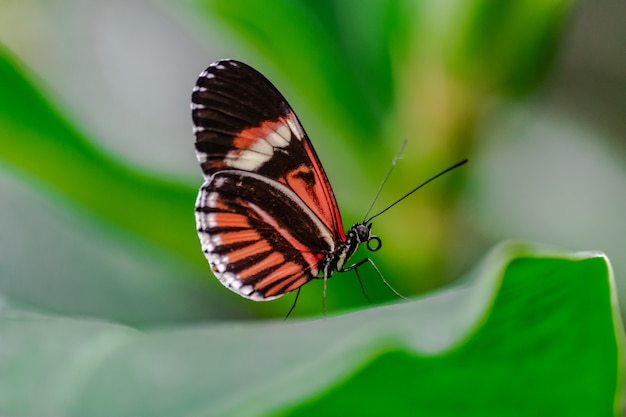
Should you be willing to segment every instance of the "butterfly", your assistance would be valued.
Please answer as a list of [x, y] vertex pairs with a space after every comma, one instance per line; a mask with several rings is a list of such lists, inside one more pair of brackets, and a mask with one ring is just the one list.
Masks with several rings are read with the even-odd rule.
[[371, 232], [371, 218], [355, 224], [345, 233], [343, 229], [342, 219], [333, 190], [309, 138], [292, 108], [273, 84], [259, 72], [246, 64], [233, 60], [218, 60], [200, 74], [193, 89], [191, 106], [194, 129], [196, 155], [204, 177], [195, 205], [196, 226], [202, 249], [214, 274], [224, 286], [243, 297], [257, 301], [273, 300], [300, 288], [313, 279], [324, 279], [324, 312], [326, 295], [326, 280], [336, 272], [354, 270], [365, 262], [373, 264], [385, 284], [401, 297], [386, 281], [369, 258], [350, 265], [348, 261], [362, 242], [373, 252], [381, 247], [381, 240]]

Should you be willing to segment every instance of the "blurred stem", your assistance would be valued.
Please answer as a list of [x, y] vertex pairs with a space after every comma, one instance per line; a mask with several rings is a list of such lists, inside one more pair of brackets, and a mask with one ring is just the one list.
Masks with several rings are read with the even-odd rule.
[[[406, 157], [409, 182], [402, 184], [403, 189], [420, 182], [462, 159], [469, 157], [475, 140], [475, 126], [481, 110], [482, 97], [458, 82], [447, 73], [441, 60], [433, 58], [433, 54], [427, 58], [418, 55], [404, 68], [399, 85], [405, 86], [398, 94], [398, 126], [412, 138], [408, 147]], [[440, 286], [458, 272], [455, 267], [448, 265], [452, 257], [447, 253], [458, 230], [464, 229], [455, 217], [455, 201], [467, 168], [463, 167], [448, 174], [422, 190], [418, 198], [409, 200], [404, 209], [407, 214], [397, 213], [412, 224], [402, 223], [402, 229], [392, 236], [402, 236], [401, 241], [393, 251], [398, 263], [412, 271], [417, 271], [423, 280], [411, 283], [412, 290], [425, 290]], [[419, 232], [407, 234], [407, 229]]]

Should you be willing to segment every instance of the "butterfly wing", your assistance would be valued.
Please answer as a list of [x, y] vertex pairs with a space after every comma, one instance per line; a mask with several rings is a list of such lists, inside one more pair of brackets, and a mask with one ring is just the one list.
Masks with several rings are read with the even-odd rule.
[[211, 64], [199, 77], [192, 96], [192, 115], [195, 126], [196, 144], [196, 153], [206, 178], [223, 169], [236, 169], [257, 173], [282, 183], [294, 191], [307, 206], [311, 208], [329, 229], [345, 239], [339, 211], [331, 186], [307, 135], [294, 112], [280, 92], [260, 73], [246, 64], [232, 60], [222, 60]]
[[196, 153], [205, 177], [196, 206], [196, 220], [204, 252], [218, 278], [228, 287], [243, 296], [255, 299], [275, 298], [302, 285], [317, 276], [320, 258], [334, 249], [338, 240], [345, 240], [341, 219], [333, 192], [317, 156], [297, 117], [283, 96], [263, 75], [245, 64], [230, 60], [213, 62], [199, 77], [192, 96], [192, 115], [196, 140]]
[[318, 275], [319, 263], [323, 253], [334, 249], [331, 233], [308, 207], [287, 187], [280, 183], [254, 173], [235, 170], [226, 170], [215, 173], [201, 188], [196, 205], [196, 219], [198, 232], [204, 252], [214, 273], [225, 286], [243, 296], [256, 300], [269, 300], [300, 287]]

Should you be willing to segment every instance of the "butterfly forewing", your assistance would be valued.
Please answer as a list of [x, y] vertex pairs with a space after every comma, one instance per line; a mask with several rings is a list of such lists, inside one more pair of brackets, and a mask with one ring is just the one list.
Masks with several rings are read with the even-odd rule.
[[213, 64], [200, 75], [192, 96], [192, 114], [196, 139], [196, 153], [205, 177], [196, 205], [196, 220], [203, 249], [215, 273], [224, 285], [246, 297], [256, 299], [271, 299], [295, 289], [317, 276], [321, 259], [335, 249], [337, 243], [345, 239], [335, 198], [327, 178], [311, 144], [297, 117], [285, 99], [263, 75], [244, 63], [224, 59]]
[[200, 75], [192, 96], [192, 115], [195, 126], [196, 144], [196, 153], [206, 178], [222, 169], [238, 169], [257, 173], [287, 185], [302, 199], [331, 230], [344, 238], [340, 215], [333, 192], [317, 156], [297, 117], [281, 93], [259, 72], [243, 63], [231, 60], [223, 60], [212, 64]]

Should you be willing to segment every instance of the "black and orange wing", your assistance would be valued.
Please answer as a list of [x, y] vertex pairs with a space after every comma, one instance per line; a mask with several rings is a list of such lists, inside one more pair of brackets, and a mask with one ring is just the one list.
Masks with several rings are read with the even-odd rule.
[[318, 275], [320, 262], [325, 255], [332, 252], [339, 241], [345, 240], [340, 214], [331, 187], [315, 152], [297, 117], [283, 96], [263, 75], [244, 63], [223, 59], [212, 64], [199, 77], [192, 96], [192, 114], [196, 139], [196, 153], [205, 177], [196, 205], [196, 222], [203, 250], [215, 274], [225, 286], [245, 297], [258, 300], [271, 299], [298, 288]]
[[298, 288], [317, 276], [319, 272], [319, 263], [324, 254], [334, 249], [331, 233], [308, 207], [288, 188], [280, 183], [254, 173], [234, 170], [226, 170], [215, 173], [201, 188], [196, 204], [196, 224], [202, 247], [214, 273], [225, 286], [243, 296], [255, 300], [270, 300]]
[[192, 95], [192, 114], [196, 139], [196, 153], [206, 179], [220, 170], [231, 169], [253, 172], [282, 183], [294, 191], [330, 229], [343, 237], [341, 218], [331, 186], [307, 135], [297, 117], [286, 100], [273, 84], [257, 71], [244, 63], [232, 60], [222, 60], [211, 64], [199, 77]]

